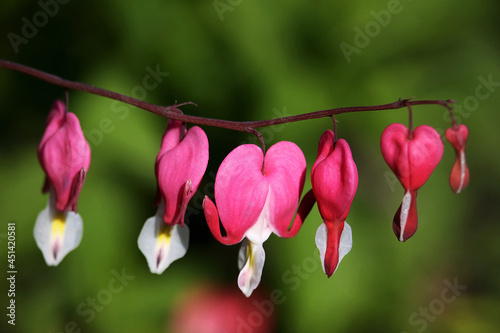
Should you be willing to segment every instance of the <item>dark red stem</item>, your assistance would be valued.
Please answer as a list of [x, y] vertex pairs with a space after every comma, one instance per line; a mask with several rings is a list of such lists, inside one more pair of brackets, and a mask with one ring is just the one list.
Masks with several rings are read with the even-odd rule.
[[422, 105], [426, 104], [435, 105], [440, 105], [451, 111], [453, 100], [421, 100], [401, 99], [395, 102], [387, 104], [372, 106], [367, 106], [345, 107], [318, 111], [275, 119], [256, 121], [245, 121], [241, 122], [193, 116], [179, 113], [174, 110], [177, 107], [186, 104], [195, 104], [191, 102], [182, 103], [171, 106], [161, 106], [152, 104], [124, 95], [115, 92], [78, 82], [66, 80], [55, 75], [13, 62], [0, 59], [0, 66], [5, 68], [23, 73], [55, 85], [70, 89], [77, 90], [101, 96], [116, 100], [138, 107], [156, 114], [163, 117], [174, 119], [193, 124], [209, 126], [245, 132], [254, 133], [256, 128], [320, 118], [344, 113], [353, 112], [387, 110], [398, 109], [414, 105]]

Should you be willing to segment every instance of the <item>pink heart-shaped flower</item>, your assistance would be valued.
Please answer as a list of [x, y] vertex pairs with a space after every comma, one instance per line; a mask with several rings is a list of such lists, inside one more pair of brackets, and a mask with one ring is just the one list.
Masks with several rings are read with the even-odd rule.
[[405, 241], [413, 235], [416, 231], [418, 224], [417, 208], [416, 199], [418, 189], [425, 183], [441, 159], [443, 152], [443, 144], [437, 131], [429, 126], [424, 125], [418, 126], [411, 134], [407, 127], [401, 124], [391, 124], [384, 131], [381, 138], [381, 148], [382, 154], [386, 162], [399, 180], [405, 189], [405, 195], [403, 201], [396, 214], [393, 221], [393, 230], [400, 241]]

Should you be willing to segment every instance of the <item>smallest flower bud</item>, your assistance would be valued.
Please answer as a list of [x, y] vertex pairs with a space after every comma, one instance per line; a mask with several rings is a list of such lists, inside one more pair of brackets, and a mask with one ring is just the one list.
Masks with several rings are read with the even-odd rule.
[[446, 138], [454, 148], [456, 154], [456, 158], [453, 166], [451, 171], [449, 180], [451, 189], [457, 194], [467, 187], [469, 180], [469, 172], [468, 167], [466, 162], [465, 149], [466, 142], [468, 135], [468, 129], [465, 125], [461, 124], [461, 125], [452, 127], [447, 129], [445, 133]]

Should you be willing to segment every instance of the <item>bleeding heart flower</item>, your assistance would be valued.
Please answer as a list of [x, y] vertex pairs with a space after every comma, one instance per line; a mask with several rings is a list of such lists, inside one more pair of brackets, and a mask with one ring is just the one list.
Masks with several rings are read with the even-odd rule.
[[352, 202], [357, 190], [358, 182], [357, 168], [353, 160], [350, 148], [345, 139], [340, 139], [335, 143], [335, 135], [331, 130], [327, 130], [320, 139], [317, 159], [312, 168], [311, 177], [312, 187], [317, 201], [320, 213], [324, 221], [317, 230], [316, 237], [316, 244], [319, 250], [324, 272], [330, 277], [336, 270], [341, 260], [352, 249], [352, 235], [351, 228], [346, 221]]
[[452, 127], [447, 129], [445, 133], [446, 138], [454, 148], [456, 154], [456, 158], [453, 166], [451, 171], [449, 180], [450, 186], [454, 193], [458, 194], [468, 185], [469, 179], [469, 172], [466, 161], [465, 150], [466, 141], [468, 136], [468, 129], [465, 125], [461, 124], [461, 125]]
[[410, 238], [416, 231], [418, 224], [417, 207], [416, 203], [417, 191], [427, 180], [441, 159], [443, 152], [443, 145], [440, 136], [436, 130], [429, 126], [423, 125], [419, 126], [411, 133], [407, 127], [401, 124], [391, 124], [384, 131], [381, 138], [381, 149], [384, 159], [401, 183], [405, 190], [405, 194], [402, 202], [393, 220], [393, 230], [398, 239], [403, 242]]
[[138, 246], [146, 258], [151, 272], [160, 274], [174, 261], [184, 256], [188, 248], [189, 236], [189, 229], [184, 223], [184, 217], [188, 203], [198, 188], [207, 167], [209, 155], [209, 148], [207, 136], [201, 128], [196, 126], [186, 130], [181, 121], [170, 119], [162, 140], [161, 148], [156, 160], [155, 171], [158, 182], [159, 205], [156, 216], [150, 218], [145, 222], [138, 239]]
[[38, 246], [41, 250], [48, 266], [56, 266], [67, 254], [78, 246], [82, 238], [83, 224], [81, 217], [76, 213], [78, 200], [90, 163], [90, 148], [82, 132], [79, 121], [75, 114], [66, 111], [66, 107], [62, 101], [56, 100], [53, 105], [47, 120], [46, 129], [38, 149], [38, 159], [46, 175], [45, 183], [42, 191], [50, 193], [47, 207], [38, 215], [34, 231], [34, 236]]
[[[204, 200], [203, 208], [208, 225], [214, 237], [220, 242], [227, 245], [235, 244], [241, 241], [246, 237], [240, 248], [239, 259], [240, 274], [238, 280], [238, 284], [243, 293], [248, 297], [259, 284], [265, 259], [265, 253], [262, 245], [273, 232], [280, 237], [292, 237], [297, 233], [315, 201], [311, 190], [304, 198], [294, 220], [304, 184], [306, 169], [306, 163], [304, 155], [298, 146], [291, 142], [278, 142], [269, 149], [264, 157], [262, 150], [255, 145], [249, 144], [242, 145], [234, 149], [224, 160], [218, 170], [215, 182], [215, 199], [217, 206], [206, 196]], [[226, 236], [222, 236], [219, 224], [219, 218], [226, 232]]]

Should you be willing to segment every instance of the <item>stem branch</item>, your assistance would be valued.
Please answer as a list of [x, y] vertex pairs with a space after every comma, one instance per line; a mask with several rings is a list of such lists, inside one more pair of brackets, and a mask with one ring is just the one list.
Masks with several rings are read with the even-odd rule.
[[188, 123], [228, 129], [237, 131], [255, 133], [255, 128], [263, 127], [331, 116], [351, 112], [374, 111], [398, 109], [415, 105], [440, 105], [451, 111], [453, 100], [424, 100], [400, 99], [395, 102], [387, 104], [372, 106], [366, 106], [344, 107], [312, 112], [308, 113], [274, 119], [255, 121], [232, 121], [201, 117], [183, 114], [176, 111], [176, 107], [187, 104], [195, 104], [191, 102], [182, 103], [171, 106], [163, 106], [152, 104], [118, 93], [79, 82], [67, 80], [46, 72], [13, 62], [0, 59], [0, 66], [5, 68], [23, 73], [55, 85], [70, 89], [77, 90], [105, 97], [126, 103], [148, 111], [163, 117], [179, 120]]

